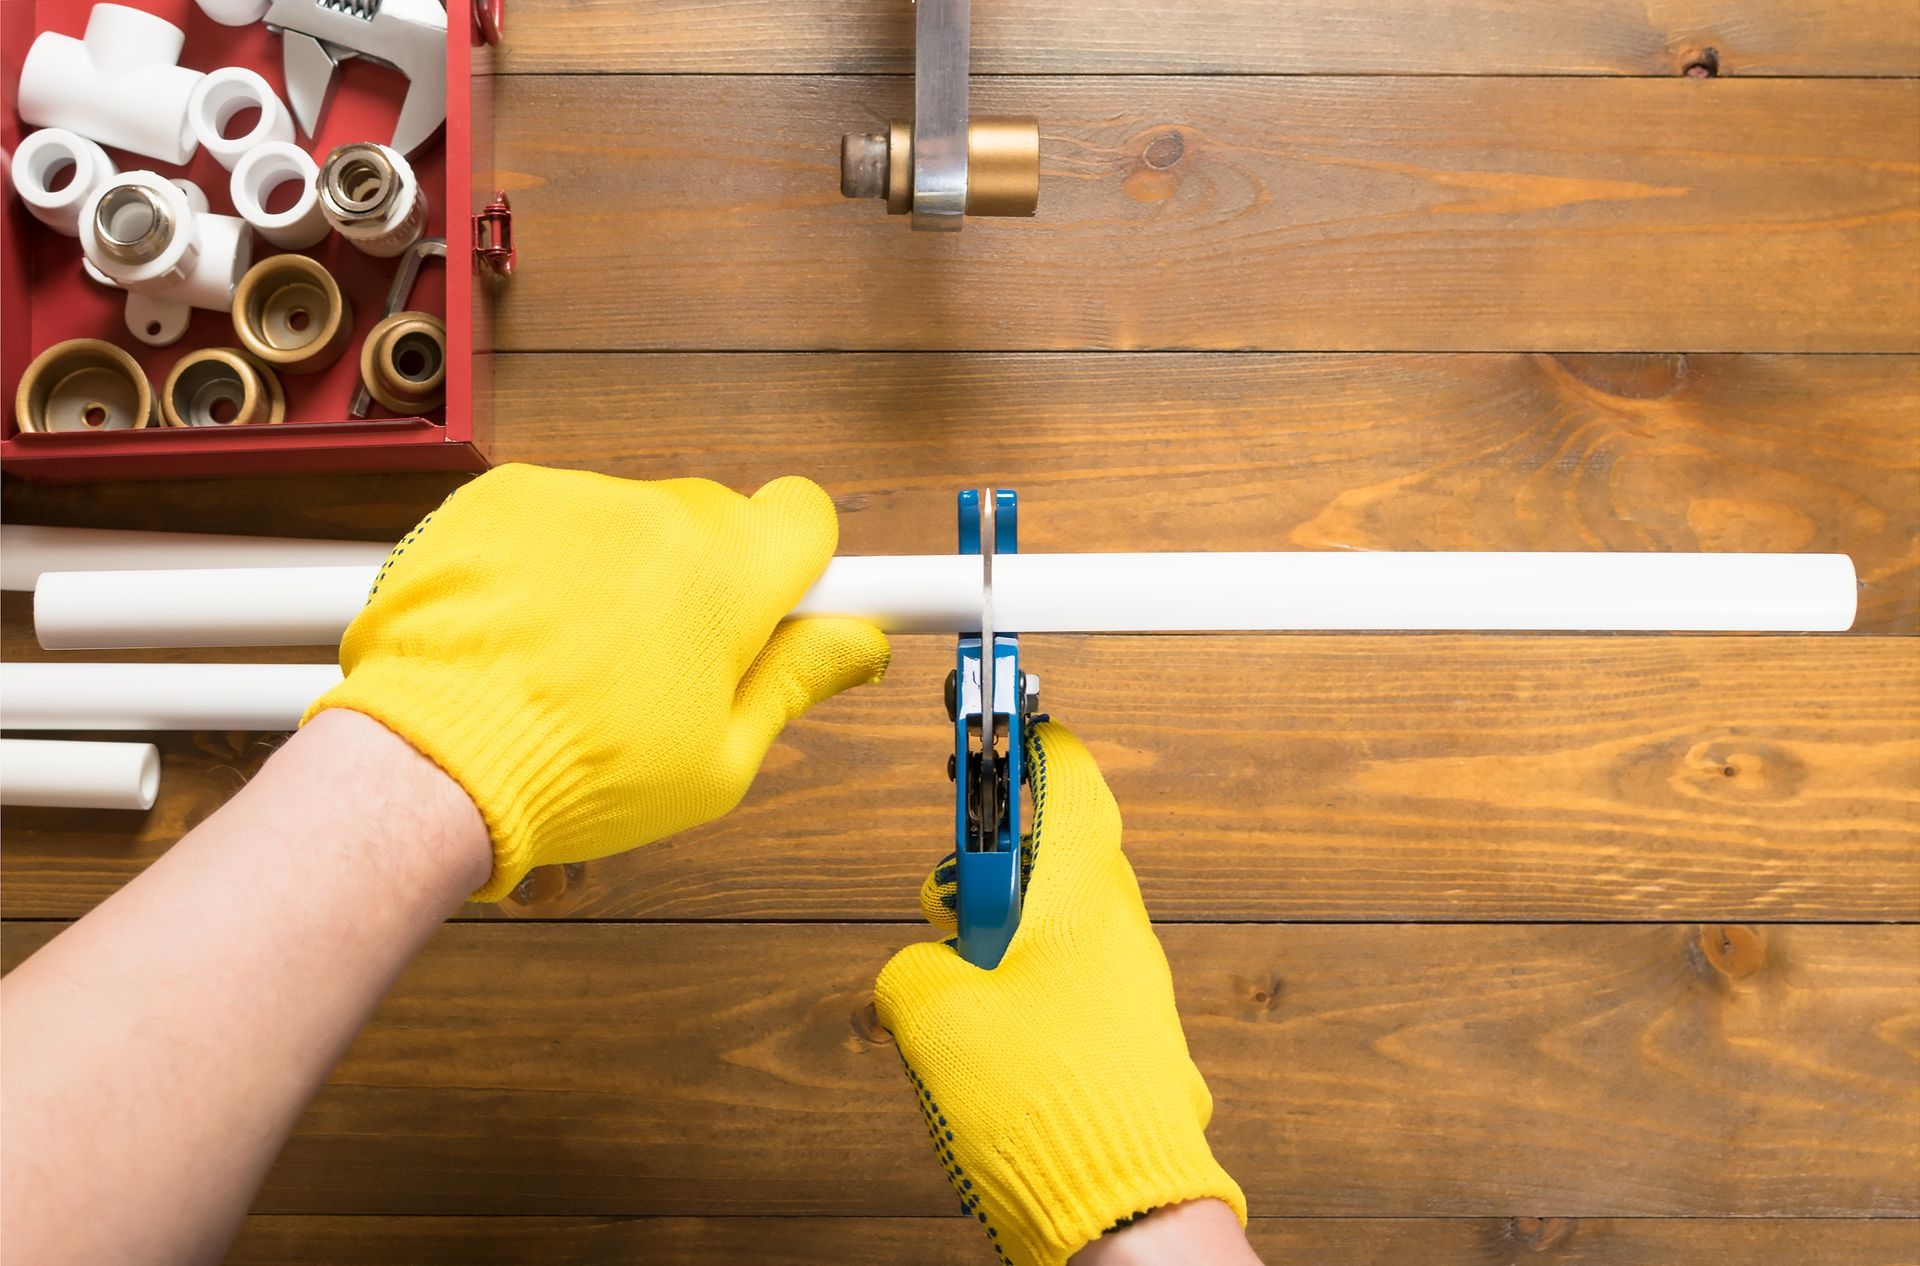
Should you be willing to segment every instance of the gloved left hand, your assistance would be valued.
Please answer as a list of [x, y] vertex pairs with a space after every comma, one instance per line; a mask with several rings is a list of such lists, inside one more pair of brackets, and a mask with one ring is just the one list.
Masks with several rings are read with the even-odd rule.
[[776, 735], [812, 704], [884, 673], [890, 649], [880, 631], [855, 619], [781, 620], [824, 570], [838, 543], [835, 511], [824, 491], [803, 478], [776, 479], [749, 499], [705, 480], [631, 481], [585, 472], [505, 465], [461, 488], [395, 547], [339, 647], [345, 680], [307, 709], [350, 708], [378, 720], [435, 762], [473, 797], [492, 836], [495, 869], [473, 901], [500, 900], [533, 866], [593, 859], [647, 843], [722, 815], [740, 801]]

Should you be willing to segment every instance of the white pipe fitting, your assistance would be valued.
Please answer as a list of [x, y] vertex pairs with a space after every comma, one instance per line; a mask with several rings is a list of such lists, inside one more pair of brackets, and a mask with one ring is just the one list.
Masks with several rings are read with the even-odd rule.
[[[310, 156], [296, 144], [274, 141], [250, 149], [234, 167], [230, 184], [231, 201], [238, 215], [271, 244], [284, 250], [299, 250], [314, 245], [326, 235], [330, 227], [321, 207], [316, 184], [319, 169]], [[289, 182], [299, 186], [294, 203], [285, 210], [274, 212], [265, 209], [271, 193]]]
[[184, 44], [184, 32], [169, 22], [138, 9], [103, 3], [92, 8], [84, 37], [78, 40], [53, 32], [41, 32], [29, 48], [19, 76], [17, 111], [27, 124], [65, 128], [105, 146], [123, 149], [171, 164], [186, 164], [199, 145], [188, 119], [188, 103], [203, 74], [176, 64]]
[[[203, 148], [230, 172], [251, 149], [270, 142], [290, 142], [295, 138], [292, 114], [261, 75], [245, 67], [226, 67], [207, 73], [193, 91], [189, 106], [189, 122]], [[238, 137], [228, 137], [224, 131], [236, 116], [249, 108], [258, 111], [258, 118], [250, 129]]]
[[208, 17], [217, 23], [229, 26], [244, 26], [263, 19], [271, 6], [271, 0], [197, 0], [198, 7]]
[[[45, 128], [28, 135], [15, 150], [11, 165], [12, 181], [29, 213], [49, 227], [67, 236], [77, 236], [80, 210], [86, 199], [116, 174], [115, 165], [99, 145], [64, 128]], [[54, 184], [64, 170], [66, 179]]]
[[151, 346], [167, 346], [185, 334], [193, 307], [230, 312], [234, 287], [251, 262], [252, 239], [245, 222], [236, 217], [207, 213], [204, 193], [187, 181], [170, 181], [151, 171], [127, 173], [91, 195], [80, 210], [79, 235], [89, 274], [104, 283], [129, 291], [125, 318], [132, 335]]
[[406, 158], [393, 148], [375, 143], [342, 145], [331, 152], [320, 167], [317, 189], [323, 213], [332, 226], [362, 252], [377, 257], [397, 257], [422, 236], [427, 222], [427, 198]]

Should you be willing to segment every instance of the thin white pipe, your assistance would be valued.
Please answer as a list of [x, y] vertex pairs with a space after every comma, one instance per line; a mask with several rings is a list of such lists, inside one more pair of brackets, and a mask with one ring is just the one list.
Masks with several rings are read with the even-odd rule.
[[[1167, 632], [1305, 630], [1413, 630], [1810, 632], [1846, 630], [1854, 619], [1858, 587], [1850, 558], [1829, 554], [1421, 553], [1292, 553], [1002, 555], [995, 562], [996, 626], [1012, 632]], [[374, 567], [46, 573], [35, 591], [35, 625], [41, 645], [50, 649], [332, 644], [364, 604]], [[894, 633], [955, 633], [980, 627], [981, 575], [977, 557], [839, 557], [791, 614], [795, 617], [850, 614]]]
[[43, 572], [249, 567], [378, 566], [390, 549], [389, 543], [80, 528], [0, 524], [0, 590], [32, 590]]
[[159, 786], [160, 764], [156, 746], [145, 743], [0, 739], [0, 805], [132, 810], [143, 811], [152, 808]]
[[16, 663], [0, 664], [0, 728], [15, 730], [220, 730], [279, 732], [293, 729], [308, 704], [342, 679], [335, 665]]

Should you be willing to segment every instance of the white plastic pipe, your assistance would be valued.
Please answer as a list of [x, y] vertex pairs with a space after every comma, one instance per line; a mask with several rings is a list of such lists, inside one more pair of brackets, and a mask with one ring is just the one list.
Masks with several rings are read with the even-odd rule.
[[[995, 626], [1010, 633], [1309, 630], [1841, 631], [1851, 627], [1858, 595], [1853, 565], [1845, 555], [1493, 553], [1007, 554], [995, 559]], [[41, 645], [50, 649], [333, 644], [365, 602], [374, 567], [46, 573], [35, 591], [35, 625]], [[837, 558], [791, 615], [851, 615], [894, 633], [955, 633], [980, 627], [981, 572], [976, 557], [942, 556]]]
[[32, 590], [42, 572], [250, 567], [377, 566], [389, 552], [389, 544], [373, 542], [143, 531], [0, 524], [0, 590]]
[[142, 743], [0, 739], [0, 805], [144, 811], [151, 808], [157, 795], [160, 767], [156, 746]]
[[309, 703], [342, 679], [335, 665], [0, 663], [0, 728], [12, 730], [220, 730], [277, 732], [291, 730]]
[[[246, 67], [230, 66], [207, 73], [195, 88], [189, 102], [189, 121], [202, 147], [230, 172], [251, 149], [270, 142], [291, 143], [294, 139], [294, 125], [290, 111], [262, 76]], [[253, 125], [239, 137], [226, 136], [227, 125], [247, 108], [258, 112]]]
[[41, 32], [29, 47], [20, 72], [16, 100], [18, 114], [28, 124], [65, 128], [103, 145], [126, 150], [170, 164], [183, 165], [192, 158], [198, 143], [188, 120], [188, 101], [203, 74], [177, 65], [185, 40], [184, 31], [163, 19], [130, 6], [101, 3], [92, 8], [82, 40], [49, 31]]
[[[88, 198], [116, 174], [116, 167], [100, 145], [63, 128], [44, 128], [30, 134], [16, 147], [10, 167], [14, 187], [31, 214], [57, 232], [70, 237], [77, 236], [80, 210]], [[56, 189], [53, 182], [64, 171], [65, 176]]]
[[198, 6], [209, 18], [218, 23], [230, 26], [243, 26], [262, 19], [271, 7], [271, 0], [197, 0]]
[[[305, 150], [292, 143], [268, 142], [250, 149], [234, 166], [230, 183], [231, 198], [237, 214], [270, 243], [285, 250], [302, 250], [315, 244], [327, 235], [330, 227], [321, 207], [316, 187], [318, 167]], [[278, 212], [267, 210], [266, 203], [275, 190], [290, 182], [298, 188], [292, 204]]]

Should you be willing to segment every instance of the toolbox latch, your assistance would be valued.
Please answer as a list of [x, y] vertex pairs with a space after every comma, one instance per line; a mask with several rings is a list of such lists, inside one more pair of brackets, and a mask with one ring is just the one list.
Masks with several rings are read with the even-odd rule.
[[473, 231], [473, 245], [476, 262], [496, 279], [503, 281], [511, 277], [515, 264], [516, 256], [512, 235], [512, 211], [505, 191], [496, 191], [492, 202], [472, 217]]

